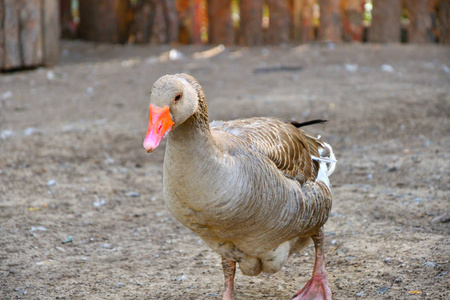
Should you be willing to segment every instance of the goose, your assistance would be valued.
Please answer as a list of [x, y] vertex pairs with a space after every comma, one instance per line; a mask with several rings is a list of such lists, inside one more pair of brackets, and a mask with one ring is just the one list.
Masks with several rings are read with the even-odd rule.
[[323, 227], [329, 216], [332, 204], [329, 177], [335, 169], [336, 161], [331, 146], [320, 139], [306, 134], [300, 127], [322, 122], [321, 120], [303, 123], [287, 123], [275, 118], [258, 117], [228, 121], [215, 121], [209, 124], [205, 93], [196, 79], [186, 73], [162, 76], [153, 85], [150, 97], [148, 129], [143, 144], [147, 153], [155, 150], [163, 139], [167, 137], [163, 170], [163, 197], [168, 210], [181, 223], [197, 234], [210, 248], [221, 256], [225, 284], [223, 300], [234, 299], [234, 280], [237, 263], [244, 275], [255, 276], [262, 272], [275, 273], [285, 264], [289, 256], [308, 245], [312, 239], [315, 246], [315, 264], [312, 277], [304, 287], [294, 295], [294, 299], [331, 299], [332, 294], [327, 278], [323, 248], [324, 234]]

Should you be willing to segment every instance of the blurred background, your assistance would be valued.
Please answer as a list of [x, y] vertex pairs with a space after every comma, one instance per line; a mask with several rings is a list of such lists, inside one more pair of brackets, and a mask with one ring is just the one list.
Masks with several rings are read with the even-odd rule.
[[316, 41], [341, 42], [400, 43], [449, 43], [450, 39], [449, 31], [450, 5], [448, 0], [280, 0], [100, 0], [96, 1], [82, 0], [30, 0], [24, 1], [0, 0], [0, 66], [3, 71], [43, 65], [53, 65], [59, 60], [58, 39], [79, 39], [104, 43], [171, 44], [215, 44], [252, 46], [261, 45], [277, 45], [287, 43], [306, 43]]

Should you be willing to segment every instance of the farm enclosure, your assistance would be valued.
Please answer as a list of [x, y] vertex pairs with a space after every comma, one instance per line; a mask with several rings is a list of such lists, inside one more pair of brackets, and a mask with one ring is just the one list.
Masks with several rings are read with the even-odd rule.
[[[293, 47], [213, 48], [205, 46], [167, 47], [100, 45], [77, 42], [63, 42], [61, 64], [54, 68], [0, 75], [0, 298], [41, 299], [221, 299], [222, 275], [219, 258], [193, 234], [174, 220], [164, 206], [161, 191], [163, 148], [148, 156], [141, 146], [147, 124], [148, 93], [154, 81], [164, 74], [187, 72], [196, 77], [205, 88], [211, 120], [258, 116], [273, 116], [288, 120], [329, 119], [326, 125], [307, 128], [309, 132], [320, 135], [333, 146], [339, 161], [337, 170], [331, 178], [334, 196], [333, 213], [326, 225], [325, 247], [330, 283], [336, 299], [449, 299], [449, 150], [449, 51], [443, 46], [357, 45], [314, 44]], [[238, 272], [236, 284], [237, 299], [289, 299], [309, 278], [313, 262], [313, 248], [308, 248], [291, 258], [288, 265], [273, 276], [244, 277]]]

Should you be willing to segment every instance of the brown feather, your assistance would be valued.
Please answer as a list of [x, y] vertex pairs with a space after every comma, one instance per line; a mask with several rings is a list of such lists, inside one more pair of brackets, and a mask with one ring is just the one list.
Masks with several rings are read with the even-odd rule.
[[265, 155], [274, 162], [278, 169], [284, 173], [288, 178], [294, 178], [303, 184], [308, 180], [315, 180], [319, 166], [318, 162], [312, 160], [311, 155], [319, 157], [318, 148], [322, 146], [319, 140], [310, 136], [305, 134], [303, 130], [299, 130], [294, 126], [274, 118], [250, 118], [232, 121], [222, 122], [219, 127], [212, 124], [211, 130], [215, 131], [222, 130], [242, 139], [248, 143], [253, 150]]

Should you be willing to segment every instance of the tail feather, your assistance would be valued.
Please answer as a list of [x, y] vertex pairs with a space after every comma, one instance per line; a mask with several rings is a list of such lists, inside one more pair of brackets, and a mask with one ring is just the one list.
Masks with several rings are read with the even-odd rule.
[[337, 161], [331, 146], [327, 143], [320, 140], [319, 137], [318, 140], [320, 144], [319, 153], [319, 157], [311, 156], [313, 160], [318, 161], [319, 163], [319, 170], [317, 178], [318, 181], [322, 181], [329, 185], [329, 181], [328, 177], [335, 171]]
[[331, 146], [327, 145], [329, 146], [331, 150], [330, 157], [331, 160], [334, 160], [334, 162], [330, 163], [329, 167], [328, 165], [328, 170], [327, 175], [330, 176], [335, 171], [336, 167], [336, 165], [337, 161], [333, 151], [332, 152]]
[[291, 121], [290, 123], [297, 128], [298, 128], [311, 125], [317, 124], [321, 124], [327, 122], [327, 120], [317, 119], [313, 120], [312, 120], [304, 122]]

